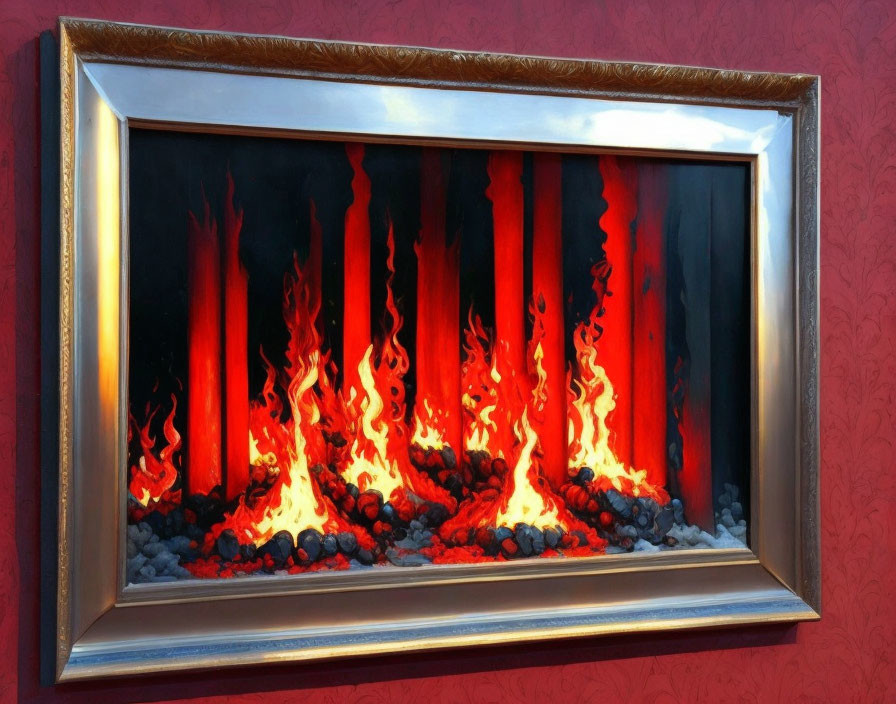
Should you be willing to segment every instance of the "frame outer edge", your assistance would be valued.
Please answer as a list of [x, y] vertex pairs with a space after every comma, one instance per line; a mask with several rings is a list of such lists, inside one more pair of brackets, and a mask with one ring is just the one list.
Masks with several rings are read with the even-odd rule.
[[653, 100], [684, 99], [704, 103], [751, 103], [795, 106], [815, 79], [809, 75], [753, 72], [655, 64], [555, 58], [288, 38], [280, 36], [240, 34], [108, 22], [76, 18], [61, 18], [76, 52], [85, 60], [114, 62], [247, 73], [302, 76], [311, 74], [319, 78], [383, 83], [472, 88], [573, 95], [582, 94], [616, 96]]
[[796, 204], [798, 209], [796, 253], [797, 321], [798, 350], [796, 385], [799, 431], [797, 503], [800, 515], [796, 546], [799, 595], [817, 614], [820, 610], [818, 365], [819, 173], [819, 78], [815, 76], [747, 72], [675, 66], [528, 57], [207, 32], [87, 20], [60, 18], [60, 144], [59, 437], [59, 496], [56, 667], [56, 680], [61, 681], [72, 652], [71, 545], [75, 537], [71, 504], [73, 489], [74, 351], [75, 177], [76, 68], [78, 59], [192, 69], [439, 87], [610, 97], [660, 101], [673, 99], [693, 103], [786, 108], [798, 114]]
[[60, 134], [60, 215], [59, 364], [59, 458], [58, 549], [56, 679], [60, 680], [71, 653], [71, 561], [72, 517], [70, 505], [72, 496], [73, 386], [72, 372], [74, 333], [74, 299], [73, 282], [75, 225], [74, 221], [75, 117], [75, 50], [66, 22], [59, 21], [60, 51], [60, 97], [61, 111]]
[[800, 555], [800, 593], [805, 602], [820, 614], [821, 604], [819, 501], [820, 442], [819, 427], [819, 296], [818, 277], [820, 264], [819, 209], [820, 112], [820, 77], [816, 76], [802, 95], [799, 113], [798, 158], [798, 204], [799, 210], [798, 233], [798, 306], [799, 374], [797, 390], [800, 413], [799, 459]]
[[40, 85], [40, 173], [41, 195], [40, 220], [40, 326], [41, 332], [40, 363], [40, 522], [40, 682], [51, 685], [55, 678], [56, 624], [56, 606], [58, 563], [58, 476], [59, 459], [58, 436], [59, 401], [58, 357], [59, 345], [59, 242], [60, 234], [59, 211], [60, 120], [59, 51], [58, 41], [51, 30], [41, 32], [39, 41]]

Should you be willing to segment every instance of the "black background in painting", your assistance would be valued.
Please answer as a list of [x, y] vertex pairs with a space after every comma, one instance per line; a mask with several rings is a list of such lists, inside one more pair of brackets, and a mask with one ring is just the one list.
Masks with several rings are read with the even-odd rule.
[[[145, 403], [164, 404], [185, 379], [187, 359], [186, 241], [188, 212], [202, 213], [205, 198], [220, 228], [227, 171], [234, 177], [236, 203], [245, 212], [239, 252], [249, 273], [249, 393], [260, 393], [265, 377], [259, 349], [277, 366], [283, 363], [287, 337], [281, 307], [284, 274], [291, 270], [293, 250], [303, 262], [309, 246], [310, 199], [314, 200], [323, 235], [323, 292], [324, 343], [341, 372], [341, 324], [343, 304], [343, 227], [345, 211], [352, 200], [352, 172], [342, 143], [181, 133], [133, 129], [130, 136], [130, 323], [129, 394], [131, 410], [141, 417]], [[666, 162], [669, 199], [665, 228], [667, 247], [667, 346], [670, 356], [683, 355], [693, 373], [705, 372], [705, 391], [712, 408], [712, 454], [715, 496], [725, 480], [747, 488], [749, 471], [749, 240], [748, 235], [749, 167], [745, 164]], [[413, 245], [420, 228], [420, 147], [368, 144], [363, 165], [371, 181], [371, 310], [357, 313], [369, 316], [372, 338], [380, 335], [384, 324], [387, 227], [391, 218], [395, 239], [395, 293], [405, 321], [399, 338], [414, 360], [417, 270]], [[488, 328], [494, 324], [494, 272], [502, 270], [492, 248], [491, 204], [486, 197], [488, 152], [461, 148], [448, 154], [446, 241], [461, 237], [461, 304], [457, 318], [465, 328], [471, 304]], [[589, 268], [603, 257], [604, 234], [597, 223], [606, 209], [596, 155], [565, 155], [563, 162], [562, 198], [566, 329], [570, 332], [594, 305]], [[532, 208], [532, 158], [526, 153], [523, 172], [526, 282], [531, 270]], [[409, 412], [414, 400], [414, 363], [405, 380]], [[178, 417], [183, 428], [188, 399], [184, 388]], [[567, 358], [574, 357], [568, 333]]]

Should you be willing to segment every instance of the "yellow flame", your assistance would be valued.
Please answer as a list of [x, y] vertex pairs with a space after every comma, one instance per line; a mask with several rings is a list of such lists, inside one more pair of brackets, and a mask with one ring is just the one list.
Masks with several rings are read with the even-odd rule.
[[[469, 451], [490, 452], [489, 444], [491, 439], [490, 431], [497, 431], [497, 426], [491, 415], [498, 407], [498, 386], [502, 378], [497, 369], [497, 363], [493, 361], [490, 372], [490, 376], [495, 385], [489, 389], [488, 397], [492, 403], [484, 405], [477, 411], [476, 404], [468, 391], [464, 393], [462, 399], [463, 406], [473, 415], [473, 419], [467, 426], [465, 436], [465, 449]], [[498, 449], [496, 456], [503, 458], [503, 449]]]
[[523, 414], [521, 421], [515, 426], [515, 434], [523, 444], [512, 474], [513, 490], [505, 505], [499, 510], [495, 525], [512, 528], [518, 523], [522, 522], [540, 529], [558, 527], [560, 521], [556, 506], [552, 501], [548, 500], [534, 486], [530, 472], [533, 462], [532, 455], [538, 440], [537, 433], [528, 421], [528, 408]]
[[571, 417], [568, 426], [568, 438], [570, 450], [569, 468], [589, 467], [598, 476], [607, 477], [618, 491], [622, 488], [621, 479], [625, 478], [633, 482], [635, 495], [639, 495], [639, 485], [646, 481], [647, 471], [628, 468], [617, 459], [609, 444], [608, 414], [616, 407], [613, 386], [605, 370], [597, 362], [597, 350], [593, 344], [578, 345], [577, 356], [581, 378], [573, 381], [578, 397], [572, 402], [571, 413], [577, 413], [581, 421], [581, 435], [575, 438], [575, 425]]
[[[275, 466], [277, 462], [276, 456], [272, 451], [262, 455], [258, 448], [258, 442], [250, 428], [249, 435], [249, 461], [252, 466], [261, 466], [266, 465], [271, 466]], [[267, 428], [263, 428], [263, 433], [270, 439]]]
[[[279, 531], [288, 530], [295, 538], [301, 531], [312, 528], [322, 533], [327, 532], [325, 526], [328, 512], [319, 509], [318, 500], [309, 470], [306, 449], [307, 443], [304, 432], [320, 420], [320, 411], [311, 393], [312, 401], [305, 400], [305, 394], [317, 383], [319, 364], [319, 351], [313, 351], [310, 356], [304, 374], [299, 373], [290, 382], [287, 392], [293, 419], [293, 447], [289, 448], [289, 465], [287, 479], [280, 483], [280, 501], [274, 508], [269, 507], [262, 518], [254, 527], [258, 534], [254, 539], [255, 545], [261, 545]], [[250, 448], [255, 441], [250, 434]]]
[[[156, 496], [145, 486], [141, 488], [139, 495], [134, 497], [140, 504], [145, 507], [148, 506], [150, 501], [156, 502], [160, 501], [164, 491], [160, 491]], [[141, 455], [138, 461], [139, 470], [145, 474], [147, 473], [146, 460], [146, 455]]]
[[445, 443], [443, 435], [440, 429], [436, 427], [435, 414], [431, 407], [428, 399], [424, 399], [423, 404], [426, 419], [421, 418], [421, 414], [415, 411], [415, 424], [412, 438], [412, 442], [422, 448], [431, 448], [440, 450], [444, 447]]
[[[139, 496], [134, 497], [142, 506], [146, 507], [151, 500], [158, 502], [161, 498], [161, 493], [157, 496], [153, 496], [152, 492], [145, 486], [140, 489]], [[139, 470], [145, 473], [146, 471], [146, 462], [145, 455], [141, 455], [138, 461]]]
[[544, 356], [543, 348], [540, 341], [536, 347], [533, 354], [533, 360], [535, 365], [537, 380], [536, 386], [533, 391], [533, 396], [536, 402], [543, 404], [546, 398], [546, 389], [547, 374], [542, 363]]
[[249, 460], [251, 465], [258, 466], [262, 463], [262, 456], [258, 449], [258, 442], [250, 428], [249, 433]]
[[[366, 395], [361, 402], [361, 414], [358, 432], [351, 449], [349, 462], [342, 474], [346, 481], [353, 483], [361, 490], [374, 489], [381, 492], [386, 501], [390, 498], [394, 490], [403, 486], [397, 463], [389, 458], [387, 450], [389, 425], [381, 418], [385, 408], [382, 398], [378, 392], [373, 378], [371, 358], [374, 346], [370, 345], [360, 363], [358, 368], [361, 384]], [[365, 452], [361, 446], [361, 438], [366, 440], [366, 448], [372, 448], [372, 452]]]

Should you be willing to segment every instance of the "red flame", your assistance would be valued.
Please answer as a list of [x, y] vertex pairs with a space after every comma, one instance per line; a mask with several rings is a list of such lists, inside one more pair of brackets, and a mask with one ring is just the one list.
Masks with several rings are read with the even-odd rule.
[[129, 492], [144, 507], [153, 502], [158, 502], [174, 485], [179, 474], [174, 462], [174, 455], [181, 449], [182, 439], [174, 425], [177, 403], [176, 397], [171, 394], [172, 408], [163, 425], [163, 432], [166, 444], [158, 450], [155, 449], [155, 439], [151, 434], [151, 423], [159, 408], [155, 408], [149, 413], [143, 426], [139, 428], [133, 416], [129, 416], [129, 425], [138, 429], [140, 446], [142, 453], [137, 463], [130, 468]]

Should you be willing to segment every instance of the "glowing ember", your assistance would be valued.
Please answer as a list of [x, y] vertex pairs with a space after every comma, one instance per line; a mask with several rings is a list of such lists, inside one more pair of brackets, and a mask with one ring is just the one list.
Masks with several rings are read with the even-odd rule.
[[[155, 440], [150, 433], [150, 427], [158, 408], [151, 410], [142, 428], [139, 428], [139, 437], [142, 453], [136, 465], [131, 467], [129, 487], [130, 494], [142, 505], [147, 506], [151, 502], [159, 502], [166, 491], [170, 490], [176, 482], [178, 473], [173, 460], [175, 453], [179, 451], [182, 445], [182, 439], [174, 425], [177, 403], [175, 396], [171, 394], [172, 408], [163, 425], [163, 433], [167, 444], [156, 453]], [[136, 427], [136, 422], [131, 416], [130, 423]]]

